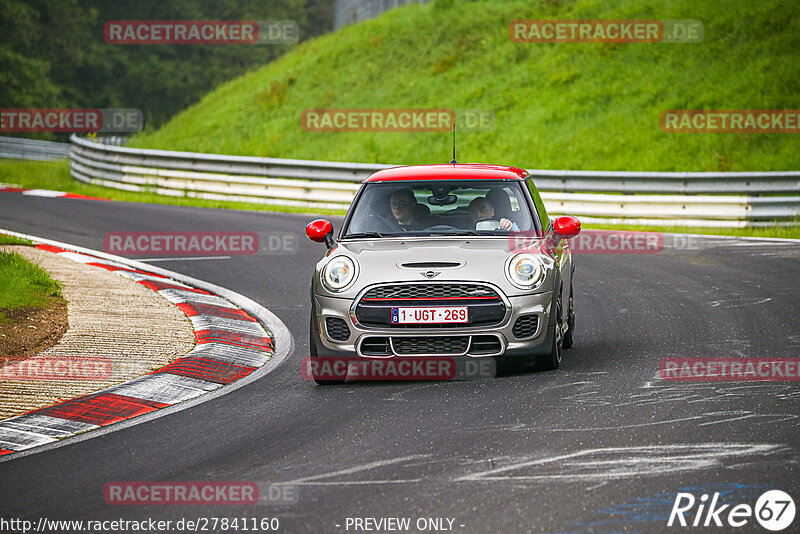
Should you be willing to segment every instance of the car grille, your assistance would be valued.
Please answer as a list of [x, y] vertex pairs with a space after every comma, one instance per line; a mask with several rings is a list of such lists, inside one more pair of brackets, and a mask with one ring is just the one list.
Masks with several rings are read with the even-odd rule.
[[[437, 329], [476, 326], [492, 326], [500, 324], [506, 317], [506, 307], [498, 292], [488, 285], [475, 283], [409, 283], [407, 284], [388, 284], [372, 288], [366, 292], [356, 306], [356, 320], [362, 325], [369, 327], [386, 327], [394, 329]], [[391, 308], [399, 306], [468, 306], [469, 322], [465, 324], [392, 324], [391, 319]]]
[[347, 341], [350, 336], [350, 330], [346, 322], [340, 318], [334, 318], [328, 317], [326, 320], [326, 325], [328, 336], [332, 339], [338, 341]]
[[434, 356], [487, 355], [499, 355], [502, 351], [502, 344], [496, 335], [465, 335], [461, 336], [368, 336], [362, 342], [359, 348], [360, 355], [367, 356], [409, 356], [430, 355]]
[[522, 339], [532, 337], [536, 333], [538, 325], [538, 315], [526, 315], [518, 318], [514, 324], [512, 331], [513, 335], [518, 339]]
[[421, 284], [396, 284], [380, 286], [369, 290], [361, 299], [393, 299], [397, 300], [410, 299], [442, 299], [480, 297], [492, 297], [500, 299], [498, 295], [491, 287], [478, 284], [456, 283], [433, 284], [423, 283]]
[[392, 344], [396, 352], [401, 355], [432, 354], [458, 355], [466, 352], [469, 344], [469, 336], [448, 336], [446, 337], [397, 337], [392, 339]]

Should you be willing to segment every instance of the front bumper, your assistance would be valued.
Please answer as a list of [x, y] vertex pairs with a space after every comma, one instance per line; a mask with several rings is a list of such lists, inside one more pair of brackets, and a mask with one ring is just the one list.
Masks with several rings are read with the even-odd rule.
[[[553, 295], [552, 291], [524, 296], [506, 297], [506, 314], [502, 321], [492, 326], [455, 326], [451, 328], [430, 328], [422, 327], [406, 328], [376, 327], [360, 325], [352, 312], [353, 300], [317, 295], [312, 295], [312, 339], [316, 338], [317, 352], [320, 356], [356, 356], [366, 358], [389, 358], [397, 356], [449, 356], [456, 357], [533, 356], [548, 354], [551, 349], [553, 328], [550, 318]], [[527, 329], [521, 339], [519, 327], [515, 332], [518, 318], [536, 316], [535, 331]], [[348, 329], [339, 328], [329, 333], [328, 318], [344, 322]]]

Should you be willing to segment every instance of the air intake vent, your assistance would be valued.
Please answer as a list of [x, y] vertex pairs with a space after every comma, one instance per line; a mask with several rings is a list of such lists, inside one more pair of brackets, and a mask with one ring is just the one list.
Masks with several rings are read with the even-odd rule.
[[392, 355], [388, 337], [376, 337], [369, 337], [365, 338], [361, 345], [361, 353], [365, 355], [374, 356], [383, 356]]
[[502, 346], [499, 339], [495, 336], [489, 335], [477, 335], [472, 337], [472, 342], [469, 353], [473, 355], [496, 354], [502, 350]]
[[532, 337], [536, 332], [538, 324], [538, 319], [537, 315], [526, 315], [518, 318], [515, 323], [512, 329], [513, 335], [518, 339], [522, 339]]
[[416, 262], [414, 263], [404, 263], [400, 265], [405, 268], [413, 269], [448, 268], [454, 268], [458, 267], [463, 264], [459, 262]]
[[328, 317], [326, 320], [326, 326], [329, 338], [338, 341], [347, 341], [350, 336], [350, 332], [349, 328], [344, 320], [339, 318], [334, 318]]
[[469, 336], [437, 337], [421, 337], [393, 337], [392, 340], [393, 347], [397, 354], [402, 355], [435, 354], [433, 355], [453, 355], [464, 354], [467, 350], [469, 340]]

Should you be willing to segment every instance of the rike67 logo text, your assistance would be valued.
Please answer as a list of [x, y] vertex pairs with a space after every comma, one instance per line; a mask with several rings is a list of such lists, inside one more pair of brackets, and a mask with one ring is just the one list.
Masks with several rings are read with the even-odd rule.
[[729, 504], [719, 504], [720, 493], [716, 492], [710, 497], [705, 493], [698, 499], [691, 493], [678, 492], [669, 517], [668, 526], [691, 527], [732, 527], [736, 528], [751, 524], [753, 517], [764, 528], [771, 531], [781, 531], [789, 527], [794, 521], [796, 510], [794, 500], [786, 493], [779, 490], [771, 490], [762, 494], [757, 500], [754, 506], [743, 503], [733, 505]]

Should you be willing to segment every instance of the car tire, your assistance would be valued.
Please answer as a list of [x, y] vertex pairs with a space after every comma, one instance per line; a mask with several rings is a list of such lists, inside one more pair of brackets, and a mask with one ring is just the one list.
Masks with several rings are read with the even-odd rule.
[[554, 331], [552, 338], [551, 350], [549, 354], [539, 359], [538, 364], [539, 370], [551, 371], [559, 368], [562, 359], [563, 341], [563, 337], [561, 321], [562, 311], [562, 300], [560, 292], [555, 301], [555, 318], [553, 327]]
[[[315, 323], [313, 310], [310, 317], [309, 332], [309, 355], [311, 360], [313, 361], [319, 358], [317, 342], [319, 338], [319, 332], [314, 329]], [[312, 371], [312, 378], [317, 385], [328, 385], [343, 384], [345, 380], [322, 380]], [[319, 366], [314, 365], [311, 369], [315, 369]]]
[[570, 296], [568, 306], [567, 325], [568, 327], [566, 332], [563, 336], [563, 349], [569, 349], [574, 345], [574, 341], [575, 318], [572, 283], [570, 285]]

